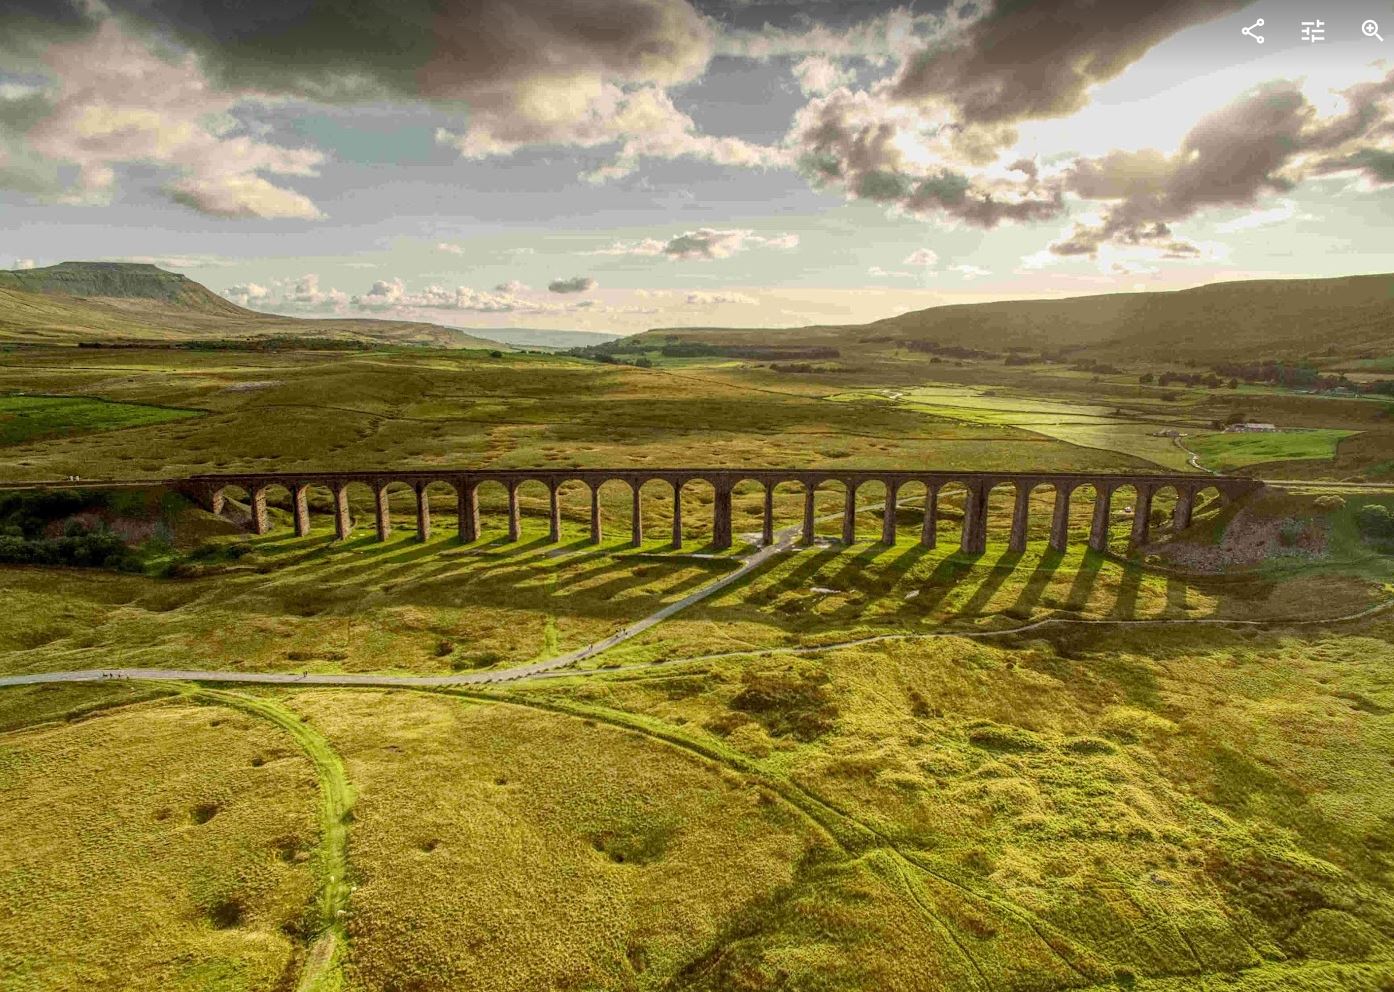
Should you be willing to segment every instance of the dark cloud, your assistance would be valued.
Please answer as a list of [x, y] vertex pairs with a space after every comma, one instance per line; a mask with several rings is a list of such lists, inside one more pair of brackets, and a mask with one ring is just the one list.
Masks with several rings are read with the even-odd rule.
[[84, 0], [5, 0], [0, 5], [0, 52], [8, 55], [6, 70], [31, 69], [28, 61], [38, 56], [46, 45], [83, 36], [92, 32], [103, 16], [98, 8]]
[[1394, 184], [1394, 151], [1375, 148], [1361, 148], [1347, 155], [1335, 157], [1326, 160], [1319, 166], [1318, 171], [1324, 173], [1355, 171], [1362, 173], [1370, 181], [1377, 184]]
[[1214, 206], [1251, 206], [1264, 194], [1291, 190], [1305, 175], [1362, 170], [1373, 182], [1394, 182], [1393, 156], [1376, 148], [1349, 148], [1384, 128], [1389, 93], [1394, 92], [1393, 73], [1381, 82], [1358, 86], [1346, 91], [1347, 111], [1319, 122], [1315, 110], [1296, 83], [1281, 80], [1254, 89], [1226, 107], [1201, 119], [1186, 136], [1177, 152], [1169, 156], [1154, 150], [1130, 152], [1116, 151], [1100, 158], [1078, 160], [1066, 174], [1066, 188], [1084, 198], [1110, 203], [1102, 223], [1094, 227], [1076, 226], [1070, 236], [1049, 247], [1057, 255], [1093, 255], [1102, 243], [1157, 246], [1167, 258], [1190, 257], [1198, 252], [1192, 244], [1171, 237], [1170, 224]]
[[[266, 95], [298, 97], [322, 102], [421, 101], [468, 112], [467, 134], [437, 133], [472, 157], [508, 153], [524, 145], [554, 143], [587, 146], [625, 140], [625, 158], [597, 176], [624, 175], [643, 156], [693, 156], [731, 164], [768, 164], [772, 152], [733, 138], [715, 139], [698, 133], [692, 120], [673, 106], [665, 88], [698, 76], [711, 57], [712, 27], [686, 0], [315, 0], [52, 0], [0, 0], [0, 53], [7, 53], [5, 69], [45, 75], [65, 88], [70, 113], [105, 102], [106, 85], [89, 85], [104, 67], [111, 76], [125, 68], [113, 54], [144, 68], [159, 60], [188, 78], [176, 88], [157, 81], [157, 69], [121, 83], [121, 112], [145, 109], [147, 122], [167, 113], [172, 92], [206, 104], [206, 119], [225, 113], [237, 101]], [[205, 177], [170, 189], [175, 201], [219, 216], [318, 216], [311, 203], [254, 178], [212, 183]], [[111, 186], [112, 163], [170, 156], [165, 143], [122, 138], [114, 123], [96, 151], [72, 137], [55, 135], [61, 121], [50, 122], [47, 157], [83, 161], [101, 157], [101, 168], [87, 170], [84, 187], [104, 195]], [[83, 65], [59, 71], [52, 55], [80, 51]], [[182, 119], [144, 130], [177, 134]], [[257, 162], [241, 171], [276, 171], [274, 162]], [[210, 130], [199, 120], [184, 130]], [[79, 78], [71, 87], [63, 72]]]
[[593, 278], [582, 276], [577, 276], [571, 278], [555, 280], [549, 283], [548, 288], [550, 292], [562, 294], [587, 292], [596, 288], [598, 284]]
[[1068, 115], [1084, 106], [1090, 87], [1114, 77], [1157, 44], [1184, 28], [1226, 15], [1250, 0], [1172, 0], [1146, 3], [1088, 0], [1000, 0], [964, 30], [941, 38], [906, 63], [891, 87], [892, 98], [907, 102], [942, 101], [956, 108], [960, 124], [999, 124]]
[[800, 168], [817, 185], [839, 185], [854, 197], [895, 205], [915, 214], [949, 216], [979, 227], [992, 227], [1003, 221], [1034, 221], [1058, 216], [1065, 209], [1060, 188], [1041, 181], [1034, 163], [1019, 160], [1002, 175], [989, 177], [943, 167], [925, 173], [917, 172], [907, 160], [900, 139], [912, 134], [914, 122], [901, 120], [872, 94], [841, 89], [824, 98], [813, 100], [797, 118], [788, 142], [797, 150]]
[[[351, 100], [391, 96], [489, 103], [508, 101], [510, 91], [541, 77], [556, 81], [602, 77], [625, 82], [673, 82], [690, 77], [705, 65], [710, 43], [708, 23], [684, 0], [362, 0], [222, 0], [108, 0], [106, 5], [127, 28], [160, 36], [197, 50], [211, 76], [225, 87], [304, 96], [321, 100]], [[73, 0], [6, 0], [0, 30], [12, 38], [36, 35], [46, 38], [94, 29], [101, 19], [100, 8]]]
[[53, 111], [52, 104], [47, 96], [37, 93], [27, 93], [10, 99], [0, 98], [0, 188], [15, 190], [23, 193], [43, 195], [58, 193], [64, 187], [55, 164], [31, 153], [23, 139], [27, 132]]

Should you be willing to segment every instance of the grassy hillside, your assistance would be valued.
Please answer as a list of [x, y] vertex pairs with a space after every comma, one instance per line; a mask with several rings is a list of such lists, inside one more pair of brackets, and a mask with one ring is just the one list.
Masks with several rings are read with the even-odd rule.
[[[988, 549], [962, 554], [963, 489], [942, 492], [934, 548], [920, 547], [924, 488], [898, 491], [896, 543], [879, 544], [884, 488], [859, 489], [856, 543], [837, 542], [846, 491], [830, 482], [815, 492], [816, 543], [777, 554], [717, 589], [760, 530], [765, 494], [748, 482], [733, 493], [735, 549], [712, 554], [710, 486], [683, 489], [683, 550], [669, 549], [674, 493], [659, 483], [641, 489], [642, 544], [630, 548], [631, 493], [613, 482], [600, 489], [603, 540], [589, 543], [590, 493], [563, 485], [559, 543], [549, 542], [550, 493], [537, 482], [519, 487], [521, 541], [505, 541], [507, 492], [481, 487], [481, 539], [460, 542], [453, 493], [435, 485], [430, 539], [415, 537], [415, 493], [398, 483], [388, 491], [389, 540], [373, 534], [374, 493], [350, 487], [351, 537], [335, 541], [329, 491], [310, 489], [310, 533], [294, 537], [287, 492], [269, 493], [270, 534], [249, 535], [246, 494], [233, 492], [219, 518], [150, 486], [0, 497], [0, 537], [20, 564], [0, 564], [0, 674], [115, 667], [291, 673], [497, 674], [596, 643], [704, 589], [711, 594], [559, 676], [435, 691], [127, 682], [0, 687], [0, 988], [348, 992], [574, 989], [667, 992], [926, 990], [1317, 992], [1394, 990], [1394, 777], [1394, 624], [1376, 608], [1394, 595], [1389, 495], [1321, 490], [1201, 504], [1188, 532], [1168, 540], [1174, 502], [1153, 504], [1154, 544], [1126, 558], [1136, 494], [1120, 490], [1107, 519], [1110, 555], [1084, 552], [1094, 510], [1083, 491], [1068, 504], [1069, 551], [1047, 548], [1055, 501], [1041, 489], [1030, 502], [1025, 550], [1007, 547], [1016, 501], [1000, 486], [987, 499]], [[1302, 439], [1377, 444], [1361, 457], [1389, 459], [1389, 418], [1380, 402], [1253, 389], [1164, 388], [1126, 375], [889, 351], [824, 374], [659, 355], [650, 368], [556, 356], [417, 349], [251, 351], [21, 347], [2, 356], [0, 390], [13, 416], [0, 478], [149, 476], [247, 469], [695, 464], [1130, 469], [1173, 445], [1149, 432], [1174, 423], [1194, 438], [1228, 410], [1314, 430]], [[783, 485], [772, 498], [778, 528], [802, 521], [803, 492]], [[1238, 454], [1299, 458], [1289, 434], [1251, 436], [1278, 450]], [[1348, 473], [1346, 455], [1314, 472]]]
[[1018, 348], [1074, 354], [1106, 360], [1235, 361], [1330, 356], [1377, 358], [1389, 352], [1394, 337], [1394, 275], [1370, 275], [1333, 279], [1268, 280], [1221, 283], [1181, 291], [1114, 294], [1056, 300], [1009, 301], [936, 307], [861, 325], [766, 329], [676, 328], [650, 331], [651, 336], [728, 345], [791, 344], [857, 349], [911, 342], [996, 351]]
[[0, 272], [0, 342], [71, 344], [86, 341], [166, 341], [283, 336], [339, 338], [440, 347], [506, 349], [506, 345], [439, 325], [417, 322], [351, 318], [309, 319], [259, 313], [236, 306], [189, 278], [147, 264], [67, 262], [41, 269]]
[[[0, 926], [18, 988], [96, 987], [91, 976], [122, 975], [122, 989], [686, 990], [1071, 989], [1382, 990], [1394, 976], [1394, 902], [1389, 883], [1391, 695], [1388, 621], [1324, 630], [1292, 621], [1356, 609], [1387, 595], [1388, 559], [1374, 555], [1366, 581], [1350, 573], [1344, 545], [1225, 578], [1163, 573], [1092, 554], [1048, 555], [1042, 526], [1024, 555], [1009, 555], [1000, 539], [1010, 506], [995, 509], [992, 547], [977, 561], [940, 547], [822, 546], [778, 556], [767, 569], [593, 663], [640, 668], [444, 692], [294, 687], [223, 689], [105, 684], [0, 689]], [[128, 664], [291, 671], [471, 671], [545, 656], [594, 639], [711, 579], [717, 564], [648, 547], [590, 549], [571, 520], [559, 557], [538, 542], [545, 517], [531, 512], [522, 544], [459, 546], [447, 531], [419, 545], [402, 506], [393, 540], [334, 543], [322, 509], [308, 538], [290, 538], [281, 511], [273, 535], [217, 537], [182, 578], [0, 568], [0, 672]], [[981, 634], [1050, 614], [1072, 621], [1006, 638]], [[1198, 526], [1221, 534], [1239, 518], [1205, 511]], [[338, 956], [316, 955], [329, 919]], [[1213, 621], [1237, 615], [1256, 625], [1235, 631]]]

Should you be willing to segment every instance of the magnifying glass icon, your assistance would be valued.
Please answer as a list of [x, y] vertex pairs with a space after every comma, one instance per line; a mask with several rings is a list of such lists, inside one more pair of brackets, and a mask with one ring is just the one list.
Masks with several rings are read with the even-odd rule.
[[1377, 22], [1371, 18], [1362, 23], [1362, 32], [1364, 36], [1376, 38], [1383, 43], [1383, 39], [1379, 32], [1379, 27]]

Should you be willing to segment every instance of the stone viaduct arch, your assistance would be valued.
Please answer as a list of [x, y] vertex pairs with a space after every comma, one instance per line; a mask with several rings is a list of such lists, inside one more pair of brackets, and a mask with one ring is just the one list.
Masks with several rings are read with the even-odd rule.
[[1062, 552], [1069, 542], [1070, 496], [1085, 486], [1095, 492], [1088, 545], [1094, 551], [1106, 551], [1115, 493], [1125, 486], [1136, 492], [1130, 538], [1134, 547], [1150, 540], [1153, 499], [1163, 489], [1176, 493], [1172, 525], [1178, 530], [1188, 527], [1202, 491], [1214, 491], [1226, 502], [1264, 486], [1260, 480], [1173, 474], [1136, 474], [953, 472], [880, 470], [717, 469], [675, 468], [641, 470], [581, 469], [531, 469], [209, 474], [170, 481], [170, 485], [215, 512], [221, 512], [227, 488], [247, 492], [253, 530], [261, 535], [271, 529], [266, 496], [273, 486], [290, 493], [294, 528], [299, 537], [309, 533], [308, 488], [313, 485], [331, 492], [336, 536], [345, 540], [353, 529], [348, 500], [349, 486], [364, 486], [373, 494], [378, 538], [385, 541], [391, 529], [387, 487], [399, 484], [414, 494], [418, 537], [425, 540], [432, 534], [428, 488], [455, 493], [461, 541], [470, 543], [480, 539], [479, 486], [496, 482], [506, 491], [508, 541], [520, 538], [518, 490], [523, 483], [539, 483], [549, 491], [549, 541], [560, 541], [560, 489], [564, 483], [578, 483], [589, 489], [591, 540], [598, 543], [603, 537], [598, 490], [609, 483], [628, 487], [632, 496], [631, 543], [637, 546], [644, 539], [638, 497], [644, 484], [658, 481], [669, 486], [673, 500], [673, 547], [682, 546], [682, 493], [685, 486], [698, 482], [712, 487], [712, 545], [721, 550], [732, 545], [732, 492], [737, 484], [752, 480], [764, 489], [763, 544], [774, 541], [774, 489], [780, 484], [797, 484], [804, 491], [803, 543], [813, 542], [816, 521], [815, 494], [822, 483], [840, 483], [846, 493], [842, 515], [842, 539], [849, 543], [856, 539], [856, 493], [867, 482], [884, 486], [880, 541], [890, 544], [897, 540], [897, 508], [901, 489], [911, 483], [926, 496], [919, 543], [932, 548], [936, 541], [940, 492], [948, 484], [966, 491], [960, 547], [967, 554], [983, 553], [987, 545], [989, 495], [999, 486], [1014, 493], [1008, 547], [1016, 552], [1026, 548], [1033, 495], [1043, 489], [1055, 493], [1048, 546]]

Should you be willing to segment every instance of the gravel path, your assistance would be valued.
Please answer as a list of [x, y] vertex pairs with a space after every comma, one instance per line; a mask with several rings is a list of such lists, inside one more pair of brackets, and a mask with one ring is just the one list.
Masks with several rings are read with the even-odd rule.
[[[292, 685], [405, 687], [442, 687], [502, 683], [537, 677], [563, 677], [634, 671], [689, 662], [782, 653], [805, 654], [878, 642], [953, 637], [986, 638], [1019, 634], [1053, 625], [1285, 627], [1334, 624], [1366, 618], [1394, 606], [1394, 599], [1352, 614], [1328, 618], [1277, 621], [1210, 618], [1187, 618], [1136, 620], [1085, 619], [1049, 617], [1012, 628], [983, 631], [964, 630], [882, 635], [812, 646], [759, 649], [693, 656], [618, 667], [563, 671], [574, 664], [597, 655], [644, 632], [669, 617], [744, 578], [777, 554], [790, 550], [801, 534], [801, 524], [776, 531], [774, 543], [733, 560], [740, 562], [737, 568], [604, 638], [564, 654], [518, 666], [485, 672], [432, 676], [414, 676], [257, 672], [132, 668], [90, 669], [0, 676], [0, 687], [72, 682], [116, 680], [182, 681]], [[881, 504], [859, 508], [858, 512], [875, 511]]]

